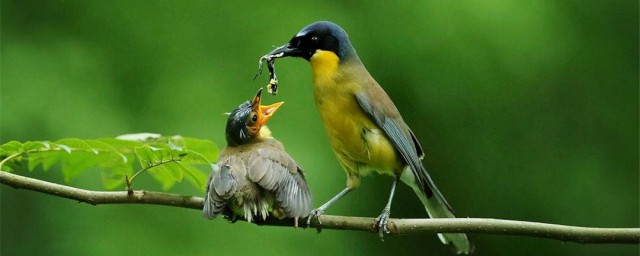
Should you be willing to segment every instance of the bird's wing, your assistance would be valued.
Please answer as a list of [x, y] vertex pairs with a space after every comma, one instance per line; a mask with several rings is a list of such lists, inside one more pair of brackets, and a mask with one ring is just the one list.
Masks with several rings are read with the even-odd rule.
[[[356, 93], [356, 99], [361, 107], [387, 135], [396, 149], [411, 168], [417, 180], [418, 185], [429, 198], [435, 194], [443, 199], [445, 199], [440, 193], [421, 162], [423, 151], [418, 141], [413, 133], [403, 120], [397, 109], [393, 104], [391, 100], [379, 86], [369, 86], [367, 90]], [[380, 104], [383, 102], [389, 102], [392, 104]]]
[[206, 185], [206, 191], [203, 212], [203, 217], [210, 219], [214, 218], [225, 210], [227, 201], [233, 196], [236, 191], [238, 186], [238, 182], [232, 173], [246, 173], [246, 168], [243, 163], [234, 157], [231, 157], [219, 162], [217, 165], [212, 165], [213, 169], [208, 178]]
[[282, 208], [287, 217], [306, 217], [312, 209], [312, 199], [302, 170], [288, 154], [287, 154], [279, 143], [275, 144], [271, 143], [257, 148], [256, 153], [251, 156], [248, 162], [248, 176], [251, 181], [255, 182], [265, 189], [274, 193], [278, 208]]
[[[425, 207], [430, 217], [435, 218], [454, 218], [455, 215], [451, 207], [436, 186], [424, 167], [421, 162], [423, 152], [418, 141], [413, 133], [401, 117], [399, 112], [389, 97], [377, 83], [371, 78], [368, 84], [363, 85], [368, 87], [356, 94], [356, 99], [361, 107], [385, 133], [404, 160], [409, 165], [415, 180], [409, 185], [423, 191], [423, 195], [418, 194]], [[460, 233], [437, 234], [444, 243], [453, 245], [458, 253], [467, 253], [473, 250], [473, 247], [465, 234]], [[426, 197], [424, 201], [422, 197]]]

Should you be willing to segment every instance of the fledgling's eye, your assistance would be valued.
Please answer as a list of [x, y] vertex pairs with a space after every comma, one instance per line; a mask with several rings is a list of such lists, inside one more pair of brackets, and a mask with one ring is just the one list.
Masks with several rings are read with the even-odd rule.
[[316, 42], [320, 39], [316, 36], [312, 36], [314, 37], [311, 37], [311, 40], [315, 42]]
[[258, 117], [256, 113], [253, 113], [251, 117], [252, 122], [256, 122], [258, 118]]

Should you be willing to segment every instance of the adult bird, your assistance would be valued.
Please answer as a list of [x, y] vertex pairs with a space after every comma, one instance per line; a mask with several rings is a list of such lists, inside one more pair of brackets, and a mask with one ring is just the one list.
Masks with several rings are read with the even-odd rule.
[[[378, 229], [381, 237], [388, 231], [386, 227], [397, 182], [401, 180], [412, 188], [423, 204], [429, 216], [433, 218], [455, 218], [453, 211], [421, 163], [424, 153], [416, 137], [404, 121], [394, 103], [366, 69], [349, 40], [347, 33], [336, 24], [324, 20], [308, 25], [291, 38], [288, 44], [277, 48], [267, 55], [272, 58], [291, 57], [300, 57], [310, 62], [312, 68], [315, 102], [326, 129], [333, 149], [347, 176], [347, 187], [326, 203], [312, 212], [313, 216], [319, 216], [332, 204], [350, 191], [358, 187], [362, 177], [371, 171], [395, 176], [387, 203], [377, 220]], [[443, 243], [453, 245], [457, 253], [470, 253], [472, 246], [466, 235], [461, 233], [438, 234]]]
[[281, 102], [266, 106], [260, 105], [262, 88], [253, 100], [244, 102], [231, 112], [228, 118], [226, 128], [226, 137], [227, 145], [219, 154], [217, 164], [220, 168], [216, 171], [212, 171], [206, 184], [206, 193], [203, 214], [205, 218], [212, 219], [222, 213], [229, 212], [235, 216], [241, 216], [250, 222], [264, 220], [271, 214], [278, 218], [290, 217], [295, 219], [296, 227], [298, 218], [307, 217], [312, 208], [312, 198], [305, 179], [303, 171], [286, 151], [281, 143], [272, 137], [270, 132], [265, 125], [283, 103]]

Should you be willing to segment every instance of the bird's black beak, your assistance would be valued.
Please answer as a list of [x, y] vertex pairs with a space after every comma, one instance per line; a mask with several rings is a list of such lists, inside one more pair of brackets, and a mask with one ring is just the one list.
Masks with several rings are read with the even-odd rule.
[[266, 56], [270, 56], [272, 58], [277, 58], [290, 57], [288, 56], [295, 57], [301, 57], [301, 56], [303, 52], [299, 49], [295, 47], [290, 44], [285, 44], [285, 45], [278, 47], [266, 55]]
[[267, 86], [268, 92], [274, 95], [277, 94], [278, 85], [278, 81], [275, 72], [275, 66], [274, 68], [275, 59], [287, 57], [304, 57], [304, 52], [296, 46], [294, 46], [291, 42], [277, 48], [265, 55], [260, 58], [258, 66], [258, 72], [254, 78], [254, 80], [262, 73], [263, 69], [263, 62], [267, 60], [267, 66], [269, 70], [270, 76], [270, 80]]

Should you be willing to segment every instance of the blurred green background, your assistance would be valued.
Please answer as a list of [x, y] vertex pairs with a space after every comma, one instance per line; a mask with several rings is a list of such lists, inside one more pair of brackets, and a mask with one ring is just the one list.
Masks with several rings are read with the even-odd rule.
[[[1, 0], [1, 141], [52, 140], [69, 137], [92, 139], [129, 133], [150, 132], [205, 138], [224, 146], [224, 115], [268, 82], [266, 74], [253, 82], [259, 56], [284, 43], [301, 28], [315, 20], [331, 20], [341, 25], [348, 33], [363, 62], [395, 102], [427, 151], [425, 163], [439, 187], [460, 216], [497, 218], [600, 227], [639, 227], [638, 116], [638, 1], [409, 1], [402, 3], [363, 1], [271, 1], [40, 1]], [[229, 224], [221, 219], [205, 221], [198, 211], [148, 205], [90, 205], [1, 185], [1, 255], [317, 255], [379, 255], [404, 254], [452, 255], [448, 248], [441, 245], [435, 235], [389, 237], [381, 243], [376, 235], [359, 232], [325, 230], [319, 235], [310, 230], [256, 226], [244, 223]], [[302, 59], [286, 59], [277, 62], [281, 85], [278, 97], [266, 96], [266, 102], [283, 101], [287, 102], [270, 123], [270, 128], [307, 172], [316, 205], [320, 205], [344, 187], [345, 177], [333, 154], [313, 102], [310, 66]], [[480, 255], [638, 255], [638, 245], [582, 245], [535, 238], [481, 235], [471, 235]], [[374, 175], [364, 179], [362, 187], [332, 207], [326, 214], [377, 216], [385, 203], [392, 179]], [[405, 185], [397, 193], [392, 217], [425, 217], [421, 204]], [[74, 179], [69, 185], [90, 189], [101, 189], [98, 169]], [[54, 170], [18, 173], [62, 184], [62, 173]], [[195, 196], [202, 194], [185, 181], [170, 191]], [[147, 174], [139, 179], [144, 189], [161, 190]]]

